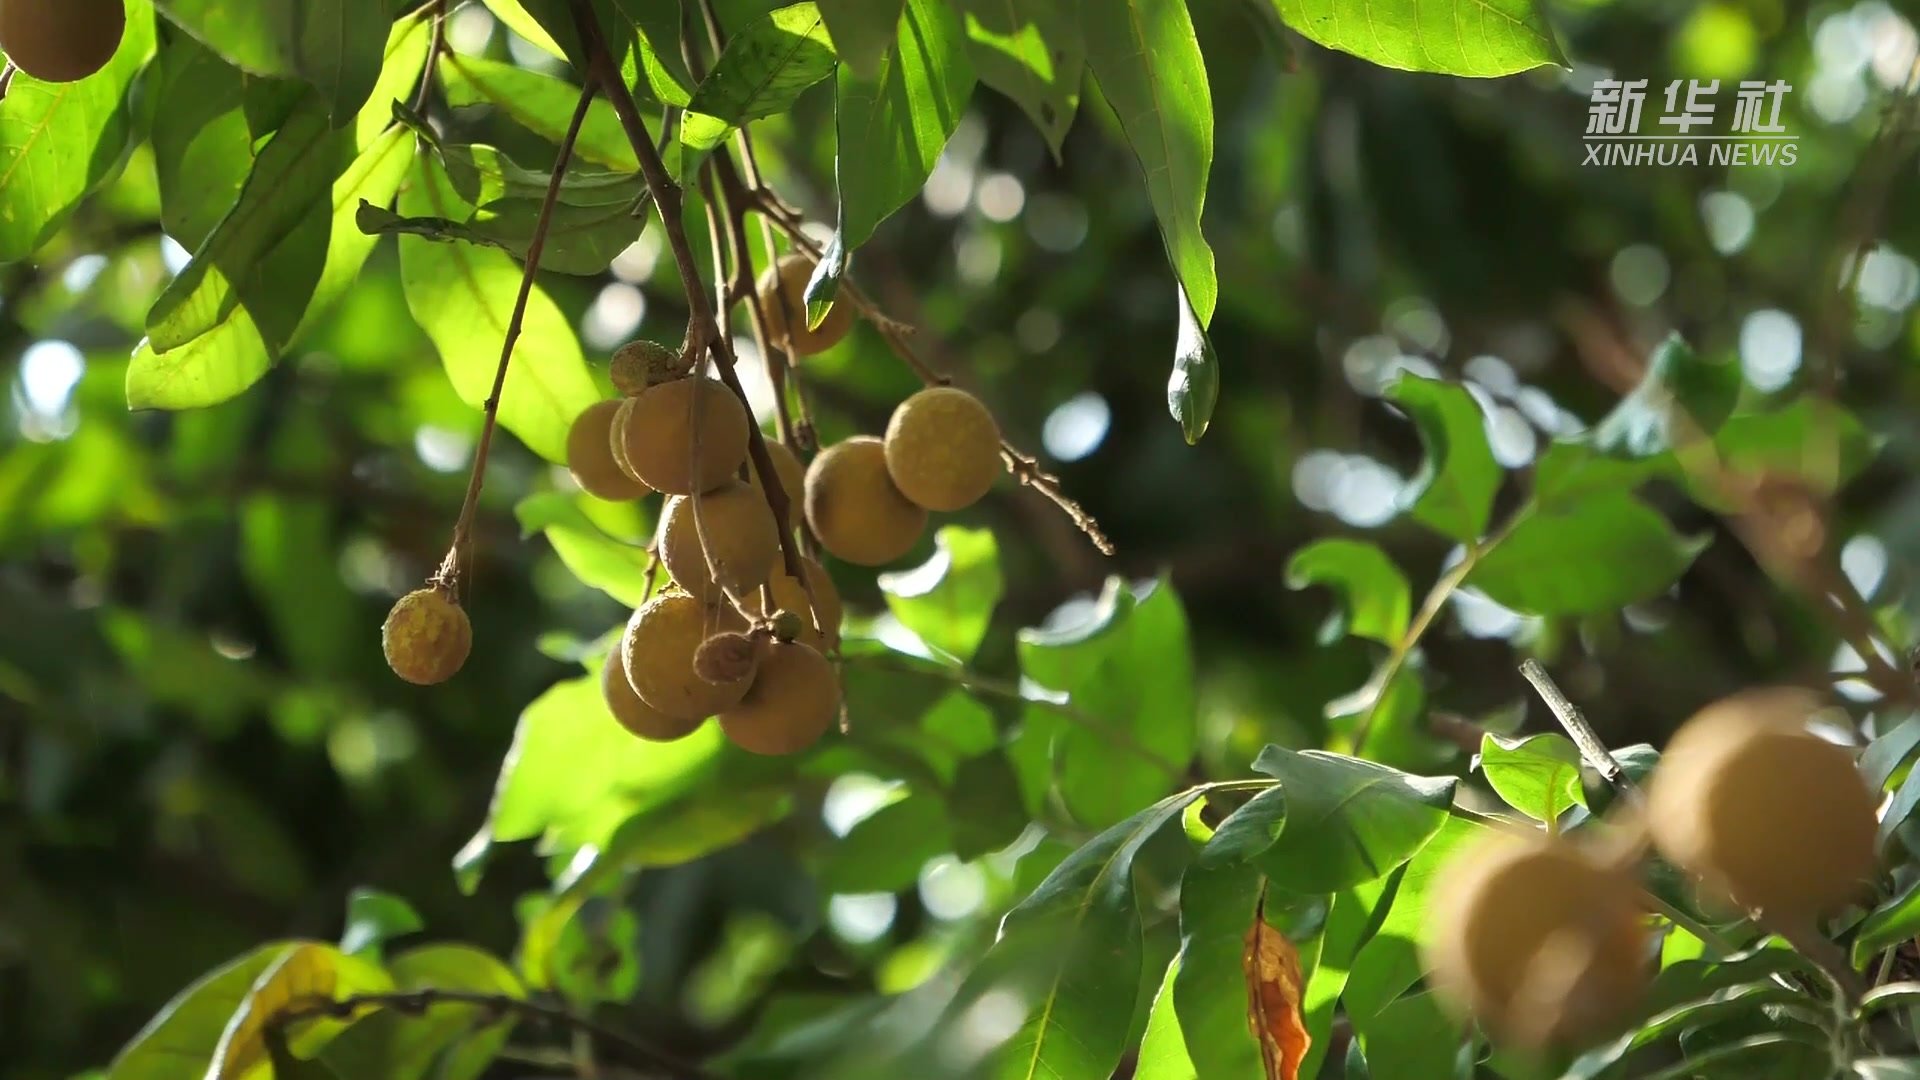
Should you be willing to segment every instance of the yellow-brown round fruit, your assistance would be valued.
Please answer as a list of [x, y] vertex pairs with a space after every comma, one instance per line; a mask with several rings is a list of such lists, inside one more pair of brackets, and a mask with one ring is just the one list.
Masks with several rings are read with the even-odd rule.
[[446, 591], [426, 586], [406, 594], [393, 605], [382, 627], [382, 645], [389, 667], [402, 679], [422, 686], [444, 682], [461, 668], [471, 649], [472, 633], [469, 618], [455, 599]]
[[999, 428], [991, 414], [979, 400], [965, 391], [949, 387], [932, 387], [916, 393], [901, 403], [892, 414], [884, 440], [886, 463], [896, 487], [913, 502], [931, 511], [954, 511], [966, 508], [986, 494], [1002, 471]]
[[[761, 492], [739, 481], [730, 481], [699, 496], [674, 496], [666, 501], [660, 546], [662, 560], [675, 581], [688, 593], [703, 601], [721, 601], [723, 589], [741, 598], [764, 583], [780, 547], [774, 518]], [[699, 525], [705, 523], [704, 545]]]
[[762, 272], [757, 287], [769, 323], [768, 330], [773, 341], [798, 356], [810, 356], [824, 351], [841, 341], [852, 326], [853, 314], [850, 304], [843, 300], [834, 303], [819, 326], [808, 330], [804, 296], [807, 284], [815, 268], [815, 262], [803, 254], [790, 253]]
[[1458, 1015], [1475, 1017], [1497, 1040], [1527, 1047], [1574, 1046], [1605, 1037], [1629, 1017], [1649, 978], [1648, 944], [1637, 884], [1630, 874], [1602, 867], [1575, 844], [1543, 836], [1500, 833], [1457, 853], [1443, 868], [1428, 900], [1422, 951], [1430, 981], [1442, 1001]]
[[[738, 397], [720, 381], [706, 377], [687, 377], [652, 387], [634, 399], [617, 434], [624, 442], [625, 460], [641, 480], [655, 490], [678, 496], [713, 489], [735, 476], [746, 457], [749, 419]], [[697, 463], [692, 456], [692, 406], [697, 396], [701, 412], [701, 455]]]
[[834, 666], [812, 647], [796, 642], [773, 642], [762, 655], [751, 688], [737, 705], [718, 714], [723, 733], [738, 746], [756, 754], [779, 755], [796, 753], [814, 744], [837, 719], [842, 695]]
[[567, 465], [572, 478], [582, 489], [599, 498], [615, 501], [638, 499], [648, 494], [649, 489], [622, 469], [615, 457], [611, 433], [614, 419], [622, 407], [620, 401], [608, 400], [593, 404], [579, 414], [570, 427], [567, 439]]
[[886, 456], [881, 439], [857, 435], [827, 448], [814, 459], [806, 474], [804, 507], [808, 524], [825, 549], [845, 561], [873, 567], [896, 560], [913, 548], [927, 524], [927, 511], [907, 498], [894, 486], [887, 469]]
[[1801, 920], [1832, 912], [1861, 894], [1876, 872], [1876, 797], [1858, 770], [1851, 752], [1808, 730], [1807, 721], [1821, 706], [1814, 694], [1793, 688], [1768, 688], [1739, 693], [1704, 708], [1677, 731], [1657, 765], [1648, 793], [1648, 815], [1654, 844], [1671, 863], [1698, 877], [1709, 894], [1743, 908], [1790, 920]]
[[[842, 602], [832, 578], [819, 562], [810, 558], [801, 557], [802, 568], [812, 592], [815, 614], [824, 633], [815, 631], [812, 620], [807, 617], [807, 596], [796, 579], [785, 573], [781, 559], [776, 555], [769, 580], [776, 610], [794, 613], [800, 617], [803, 626], [795, 639], [823, 652], [839, 644], [839, 631], [843, 616]], [[744, 598], [748, 611], [756, 615], [769, 615], [761, 607], [759, 594], [755, 592]]]
[[609, 372], [611, 380], [619, 393], [626, 396], [635, 396], [652, 386], [671, 381], [684, 375], [682, 358], [678, 352], [650, 340], [640, 339], [623, 344], [611, 356]]
[[[767, 440], [765, 446], [783, 491], [790, 503], [791, 523], [797, 524], [803, 501], [805, 470], [792, 450], [782, 442]], [[750, 481], [757, 490], [761, 487], [758, 468], [749, 458]]]
[[709, 636], [695, 652], [694, 667], [696, 674], [708, 683], [727, 684], [754, 677], [759, 650], [753, 638], [739, 632], [727, 631]]
[[639, 608], [629, 621], [620, 647], [630, 684], [640, 698], [662, 714], [687, 722], [697, 721], [736, 704], [747, 692], [751, 679], [721, 685], [704, 681], [694, 670], [693, 657], [702, 643], [715, 632], [744, 629], [738, 616], [726, 609], [707, 605], [678, 591], [658, 595]]
[[21, 70], [33, 78], [49, 82], [71, 82], [90, 76], [105, 66], [117, 50], [124, 32], [125, 18], [123, 0], [0, 0], [0, 49]]
[[669, 716], [650, 706], [635, 692], [626, 674], [624, 658], [617, 649], [608, 659], [603, 668], [602, 683], [603, 696], [613, 717], [629, 732], [642, 739], [661, 742], [673, 741], [689, 735], [704, 723], [704, 718], [688, 720]]
[[626, 455], [626, 440], [624, 436], [625, 425], [634, 408], [635, 400], [630, 397], [619, 400], [610, 425], [609, 433], [610, 449], [612, 457], [619, 469], [636, 483], [645, 486], [633, 468]]

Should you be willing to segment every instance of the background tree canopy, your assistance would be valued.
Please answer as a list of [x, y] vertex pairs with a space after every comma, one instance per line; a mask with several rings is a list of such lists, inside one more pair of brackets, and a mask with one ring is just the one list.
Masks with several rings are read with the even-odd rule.
[[[1920, 555], [1920, 186], [1914, 181], [1916, 24], [1885, 1], [825, 0], [774, 7], [763, 0], [126, 0], [123, 40], [99, 73], [67, 83], [11, 72], [0, 108], [0, 590], [0, 1075], [39, 1078], [651, 1076], [1247, 1080], [1320, 1076], [1645, 1076], [1695, 1054], [1676, 1076], [1920, 1075], [1870, 1017], [1911, 1007], [1919, 840], [1911, 572]], [[608, 717], [599, 676], [627, 615], [647, 594], [657, 504], [587, 496], [563, 468], [568, 424], [611, 390], [607, 357], [636, 337], [679, 348], [720, 264], [750, 281], [774, 250], [825, 248], [808, 298], [872, 315], [826, 353], [774, 369], [737, 290], [725, 293], [740, 383], [771, 439], [802, 404], [820, 446], [880, 431], [921, 379], [902, 351], [986, 401], [1012, 448], [1009, 478], [882, 571], [826, 560], [849, 611], [839, 661], [847, 727], [794, 757], [757, 758], [706, 727], [674, 743], [636, 740]], [[1496, 815], [1574, 830], [1602, 817], [1612, 794], [1517, 671], [1542, 661], [1634, 776], [1696, 708], [1757, 682], [1834, 686], [1886, 794], [1878, 892], [1827, 929], [1880, 995], [1807, 1021], [1768, 996], [1812, 966], [1664, 878], [1661, 970], [1639, 1028], [1569, 1065], [1494, 1053], [1427, 993], [1414, 949], [1434, 868]], [[1606, 80], [1646, 80], [1642, 134], [1711, 81], [1723, 136], [1741, 83], [1778, 84], [1792, 162], [1585, 164]], [[456, 678], [429, 688], [394, 679], [379, 647], [382, 613], [441, 566], [461, 510], [509, 322], [520, 321], [462, 574], [474, 651]], [[633, 139], [631, 106], [679, 191], [697, 282], [685, 282]], [[598, 48], [611, 71], [556, 164]], [[542, 244], [522, 314], [522, 262]]]

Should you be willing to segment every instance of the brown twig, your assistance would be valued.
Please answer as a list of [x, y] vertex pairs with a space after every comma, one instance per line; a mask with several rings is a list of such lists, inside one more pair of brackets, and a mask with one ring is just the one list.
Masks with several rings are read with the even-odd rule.
[[502, 350], [491, 389], [483, 407], [484, 419], [465, 497], [455, 525], [449, 553], [432, 580], [437, 586], [451, 589], [457, 597], [463, 591], [462, 552], [467, 552], [465, 569], [471, 571], [471, 525], [483, 483], [504, 382], [522, 325], [557, 200], [576, 141], [596, 90], [596, 80], [590, 77], [585, 82], [558, 151], [551, 176], [529, 240], [521, 283], [503, 337]]
[[18, 68], [12, 61], [8, 59], [0, 69], [0, 102], [5, 99]]
[[439, 57], [445, 49], [444, 33], [446, 17], [445, 0], [429, 0], [424, 7], [431, 8], [429, 47], [424, 67], [410, 108], [416, 113], [423, 113], [430, 93]]

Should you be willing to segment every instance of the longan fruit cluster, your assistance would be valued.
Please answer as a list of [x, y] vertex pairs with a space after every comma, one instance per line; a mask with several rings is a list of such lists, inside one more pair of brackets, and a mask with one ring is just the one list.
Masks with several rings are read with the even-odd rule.
[[60, 0], [56, 2], [35, 0], [8, 0], [0, 3], [0, 48], [11, 62], [30, 77], [47, 82], [73, 82], [97, 73], [110, 61], [123, 38], [125, 22], [124, 0]]

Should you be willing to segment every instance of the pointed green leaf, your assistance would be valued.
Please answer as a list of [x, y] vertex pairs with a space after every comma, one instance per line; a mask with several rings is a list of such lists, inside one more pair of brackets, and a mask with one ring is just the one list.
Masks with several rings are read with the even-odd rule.
[[628, 607], [638, 607], [645, 600], [647, 559], [645, 538], [652, 535], [651, 520], [644, 510], [632, 504], [610, 507], [583, 493], [543, 492], [524, 498], [515, 508], [515, 516], [525, 536], [540, 531], [568, 569], [582, 584], [598, 589]]
[[1462, 384], [1403, 375], [1388, 389], [1388, 396], [1408, 411], [1419, 432], [1426, 455], [1420, 471], [1409, 483], [1400, 498], [1418, 521], [1453, 539], [1469, 543], [1478, 539], [1485, 529], [1503, 474], [1491, 451], [1480, 406]]
[[366, 954], [377, 960], [382, 946], [388, 940], [417, 932], [424, 928], [424, 923], [417, 911], [404, 898], [375, 889], [359, 888], [348, 896], [346, 924], [340, 944], [341, 950], [349, 955]]
[[248, 994], [256, 979], [292, 947], [285, 942], [264, 945], [212, 971], [178, 993], [126, 1045], [108, 1068], [106, 1080], [178, 1080], [183, 1075], [199, 1075], [211, 1060], [226, 1025]]
[[733, 35], [715, 66], [693, 93], [682, 121], [681, 143], [689, 152], [683, 160], [683, 169], [691, 168], [701, 154], [718, 146], [737, 125], [788, 110], [804, 90], [832, 74], [837, 63], [832, 41], [818, 7], [809, 1], [775, 9]]
[[1477, 77], [1508, 75], [1549, 64], [1567, 66], [1536, 0], [1341, 0], [1272, 0], [1285, 24], [1311, 40], [1389, 68]]
[[962, 661], [970, 659], [984, 637], [1003, 590], [997, 543], [991, 530], [946, 525], [935, 533], [935, 552], [929, 562], [913, 570], [881, 574], [878, 582], [894, 615], [929, 645]]
[[1075, 5], [1068, 0], [953, 0], [963, 19], [968, 54], [981, 81], [1014, 101], [1036, 126], [1057, 159], [1077, 111], [1085, 65], [1085, 47]]
[[1183, 286], [1179, 291], [1179, 325], [1174, 362], [1167, 386], [1167, 399], [1171, 415], [1180, 424], [1184, 438], [1189, 445], [1196, 445], [1207, 429], [1218, 400], [1220, 375], [1218, 357], [1204, 328], [1198, 320]]
[[831, 311], [839, 284], [850, 266], [850, 253], [842, 241], [841, 233], [837, 229], [826, 245], [808, 280], [803, 296], [806, 312], [806, 321], [809, 329], [818, 329]]
[[1198, 1080], [1198, 1074], [1189, 1053], [1189, 1043], [1175, 1005], [1175, 991], [1182, 960], [1178, 956], [1166, 969], [1152, 1004], [1148, 1023], [1135, 1063], [1134, 1080]]
[[[578, 100], [579, 88], [566, 81], [505, 62], [450, 52], [443, 55], [438, 71], [449, 106], [492, 105], [532, 132], [557, 145], [562, 140]], [[575, 157], [631, 175], [638, 172], [638, 161], [614, 110], [604, 97], [598, 97], [591, 104], [574, 146]]]
[[1333, 617], [1321, 638], [1329, 644], [1347, 633], [1394, 647], [1407, 632], [1411, 614], [1410, 586], [1403, 572], [1382, 550], [1372, 543], [1341, 538], [1321, 539], [1297, 551], [1287, 565], [1286, 580], [1289, 588], [1301, 589], [1317, 584], [1331, 587], [1340, 597]]
[[1249, 1000], [1243, 956], [1263, 882], [1258, 870], [1246, 864], [1190, 867], [1181, 882], [1180, 900], [1181, 948], [1178, 973], [1173, 979], [1173, 1000], [1196, 1080], [1228, 1080], [1263, 1076], [1260, 1047], [1249, 1029]]
[[1490, 827], [1475, 821], [1449, 816], [1442, 827], [1420, 847], [1390, 885], [1383, 879], [1356, 886], [1353, 892], [1371, 907], [1373, 928], [1353, 958], [1343, 992], [1343, 1003], [1351, 1014], [1364, 1017], [1380, 1012], [1420, 979], [1424, 971], [1419, 953], [1422, 937], [1433, 930], [1426, 906], [1433, 884], [1459, 850], [1486, 837]]
[[884, 56], [893, 48], [896, 27], [905, 5], [904, 0], [818, 0], [818, 5], [843, 65], [862, 80], [873, 80], [880, 74]]
[[1552, 822], [1574, 805], [1585, 805], [1584, 789], [1581, 781], [1579, 752], [1569, 739], [1554, 732], [1519, 738], [1511, 738], [1489, 733], [1482, 738], [1479, 764], [1489, 783], [1506, 804], [1538, 821]]
[[[205, 1073], [205, 1080], [271, 1080], [271, 1068], [267, 1058], [266, 1029], [277, 1014], [293, 1005], [393, 989], [390, 976], [375, 963], [343, 953], [332, 945], [302, 942], [286, 949], [255, 980], [226, 1025]], [[327, 1042], [345, 1026], [341, 1021], [323, 1018], [304, 1021], [288, 1041], [299, 1056], [312, 1056], [308, 1051]]]
[[1912, 716], [1891, 730], [1875, 738], [1862, 753], [1859, 760], [1859, 766], [1865, 779], [1875, 789], [1883, 788], [1916, 748], [1920, 748], [1920, 716]]
[[1679, 537], [1659, 513], [1631, 494], [1594, 494], [1563, 507], [1537, 509], [1476, 564], [1465, 581], [1500, 603], [1528, 615], [1574, 615], [1608, 611], [1658, 596], [1674, 584], [1712, 539]]

